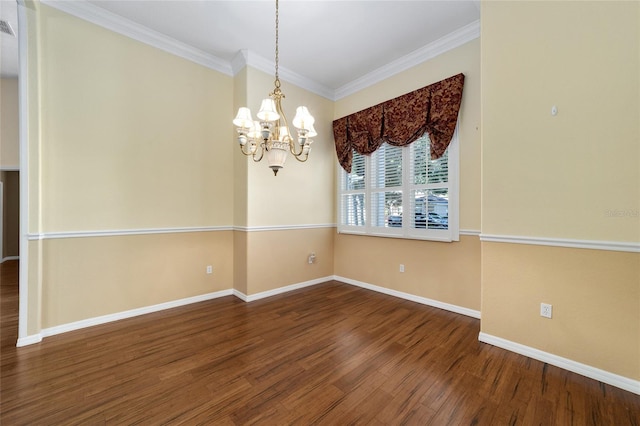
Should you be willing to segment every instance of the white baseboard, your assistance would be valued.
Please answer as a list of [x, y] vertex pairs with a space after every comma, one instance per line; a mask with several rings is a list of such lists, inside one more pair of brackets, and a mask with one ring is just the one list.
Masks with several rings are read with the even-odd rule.
[[532, 358], [587, 377], [628, 391], [640, 395], [640, 381], [632, 379], [622, 376], [565, 358], [505, 339], [480, 332], [479, 335], [479, 341], [486, 343]]
[[38, 333], [38, 334], [26, 336], [27, 337], [18, 338], [16, 346], [21, 347], [34, 344], [39, 343], [41, 342], [43, 337], [42, 334]]
[[229, 289], [172, 301], [125, 311], [87, 319], [52, 327], [41, 330], [41, 336], [46, 337], [67, 332], [120, 320], [146, 314], [182, 306], [231, 295], [234, 293]]
[[250, 295], [247, 295], [237, 290], [233, 289], [233, 294], [245, 302], [250, 302], [261, 299], [289, 292], [291, 291], [326, 282], [334, 279], [334, 276], [328, 276], [307, 281], [282, 287]]
[[334, 276], [333, 279], [348, 284], [353, 285], [381, 293], [419, 303], [471, 317], [480, 319], [481, 313], [478, 311], [463, 307], [427, 298], [382, 287], [347, 278], [339, 276]]
[[287, 286], [251, 295], [246, 295], [239, 291], [234, 289], [229, 289], [153, 305], [87, 319], [43, 329], [39, 334], [18, 339], [17, 347], [24, 346], [41, 342], [42, 338], [90, 327], [137, 316], [182, 306], [222, 297], [233, 295], [246, 302], [249, 302], [295, 290], [329, 281], [334, 277], [329, 276]]
[[0, 261], [0, 263], [4, 263], [5, 261], [18, 260], [19, 260], [19, 256], [9, 256], [2, 258]]
[[[394, 290], [339, 276], [328, 276], [250, 295], [245, 294], [235, 289], [230, 289], [182, 299], [88, 319], [44, 329], [38, 334], [28, 336], [18, 339], [17, 343], [18, 347], [39, 343], [45, 337], [154, 312], [226, 296], [233, 295], [246, 302], [250, 302], [334, 280], [392, 296], [479, 319], [482, 314], [478, 311]], [[640, 381], [628, 378], [514, 342], [481, 332], [479, 336], [479, 341], [486, 343], [553, 365], [640, 395]]]

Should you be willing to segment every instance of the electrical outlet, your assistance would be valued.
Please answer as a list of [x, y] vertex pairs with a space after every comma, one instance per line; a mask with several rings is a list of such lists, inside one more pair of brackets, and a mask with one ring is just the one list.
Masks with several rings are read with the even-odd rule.
[[540, 306], [540, 316], [547, 318], [552, 318], [552, 306], [551, 304], [541, 303]]
[[212, 274], [213, 270], [213, 267], [210, 265], [209, 264], [206, 268], [206, 274]]
[[311, 252], [309, 256], [308, 257], [308, 263], [311, 264], [315, 263], [316, 257], [316, 256], [315, 252]]
[[400, 264], [399, 267], [399, 272], [404, 273], [405, 271], [405, 266], [404, 264]]

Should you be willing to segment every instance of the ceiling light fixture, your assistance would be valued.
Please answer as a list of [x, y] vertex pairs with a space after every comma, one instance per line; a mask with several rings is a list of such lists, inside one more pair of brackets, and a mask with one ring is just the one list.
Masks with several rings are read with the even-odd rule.
[[247, 156], [251, 156], [256, 163], [266, 156], [268, 165], [273, 171], [275, 176], [284, 165], [288, 150], [298, 161], [305, 162], [308, 158], [313, 137], [317, 135], [313, 125], [315, 120], [305, 106], [299, 106], [296, 110], [296, 114], [292, 122], [297, 131], [297, 142], [295, 142], [289, 130], [287, 120], [282, 109], [281, 102], [285, 96], [281, 90], [278, 70], [279, 62], [278, 38], [279, 23], [278, 0], [276, 0], [275, 29], [275, 89], [269, 94], [269, 98], [263, 99], [258, 114], [257, 112], [258, 121], [253, 120], [250, 109], [246, 107], [240, 107], [233, 123], [237, 128], [239, 145], [242, 153]]

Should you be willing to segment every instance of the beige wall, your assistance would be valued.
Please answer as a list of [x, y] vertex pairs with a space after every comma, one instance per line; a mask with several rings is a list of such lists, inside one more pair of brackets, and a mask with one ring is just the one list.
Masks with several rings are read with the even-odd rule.
[[[233, 93], [232, 78], [37, 3], [28, 11], [29, 51], [29, 157], [30, 233], [84, 232], [197, 227], [230, 227], [233, 223], [233, 187], [228, 184], [233, 172], [231, 128]], [[30, 242], [28, 333], [32, 334], [49, 327], [225, 289], [233, 287], [233, 231], [48, 239]], [[214, 265], [214, 274], [205, 274], [206, 265]], [[230, 130], [220, 137], [218, 128]]]
[[0, 169], [18, 169], [20, 165], [19, 154], [19, 132], [18, 111], [19, 107], [18, 98], [18, 78], [0, 78]]
[[[43, 251], [43, 240], [34, 240], [28, 242], [28, 279], [27, 302], [26, 325], [25, 325], [27, 336], [35, 335], [41, 332], [42, 326], [42, 281], [43, 269], [42, 265]], [[20, 293], [20, 298], [26, 297], [21, 286]], [[23, 327], [22, 322], [18, 326]], [[24, 320], [21, 316], [20, 321]]]
[[3, 185], [2, 202], [2, 253], [0, 253], [0, 258], [19, 256], [19, 185], [19, 171], [2, 171], [0, 174], [0, 181]]
[[246, 295], [249, 295], [248, 280], [248, 270], [249, 266], [248, 247], [248, 232], [244, 231], [234, 231], [233, 248], [234, 271], [233, 280], [233, 288]]
[[42, 22], [39, 18], [40, 4], [36, 1], [27, 1], [24, 8], [27, 20], [27, 65], [28, 69], [26, 94], [27, 128], [27, 140], [26, 155], [28, 188], [27, 203], [29, 207], [28, 213], [27, 233], [39, 233], [41, 229], [41, 174], [41, 120], [42, 105], [41, 100], [41, 49], [40, 38]]
[[[335, 232], [335, 228], [317, 228], [313, 229], [285, 230], [281, 231], [256, 231], [247, 233], [247, 271], [247, 289], [249, 296], [254, 294], [333, 275], [333, 237]], [[309, 264], [307, 260], [310, 252], [315, 252], [317, 261], [313, 264]]]
[[[640, 239], [640, 123], [640, 2], [482, 2], [482, 105], [483, 123], [482, 146], [482, 234], [638, 243]], [[482, 242], [482, 332], [637, 380], [640, 376], [640, 254], [619, 252]], [[545, 319], [539, 316], [540, 302], [553, 304], [553, 319]], [[559, 109], [557, 117], [550, 114], [553, 104]], [[610, 211], [624, 212], [622, 216], [610, 215]]]
[[[483, 155], [483, 233], [612, 241], [640, 241], [640, 125], [640, 90], [638, 2], [489, 2], [483, 3], [482, 29]], [[609, 211], [636, 212], [622, 217], [610, 217]], [[558, 107], [558, 116], [551, 116], [551, 107]]]
[[[230, 77], [47, 7], [43, 5], [40, 17], [42, 21], [42, 133], [43, 143], [42, 154], [43, 230], [47, 232], [174, 227], [231, 226], [233, 221], [233, 188], [224, 177], [233, 176], [231, 133], [228, 126], [233, 114], [233, 83]], [[221, 134], [218, 129], [229, 129]]]
[[[245, 261], [236, 265], [236, 289], [249, 295], [333, 275], [333, 240], [334, 228], [290, 229], [272, 230], [256, 232], [250, 228], [261, 227], [275, 227], [284, 228], [303, 225], [324, 225], [334, 223], [334, 152], [331, 125], [333, 110], [333, 102], [284, 81], [281, 88], [284, 94], [283, 108], [290, 126], [297, 106], [306, 105], [315, 118], [318, 135], [314, 140], [309, 158], [304, 164], [289, 155], [284, 167], [275, 177], [263, 158], [259, 164], [235, 151], [236, 164], [240, 161], [235, 174], [239, 180], [234, 186], [239, 189], [236, 193], [236, 226], [249, 228], [248, 235], [237, 237], [238, 246], [234, 248], [237, 262]], [[255, 119], [261, 101], [274, 89], [273, 76], [248, 66], [236, 76], [235, 94], [243, 102], [236, 106], [249, 106]], [[307, 262], [307, 257], [312, 251], [316, 252], [318, 263], [310, 266]], [[246, 233], [243, 228], [235, 233]], [[237, 89], [238, 84], [245, 85]]]
[[[232, 133], [229, 140], [234, 142], [236, 152], [232, 153], [234, 170], [233, 177], [233, 195], [234, 199], [233, 212], [233, 223], [235, 227], [241, 228], [246, 228], [248, 224], [247, 216], [248, 214], [248, 175], [249, 159], [239, 152], [239, 145], [237, 142], [237, 132], [230, 126]], [[248, 258], [247, 251], [247, 233], [242, 229], [234, 231], [233, 250], [234, 265], [233, 288], [244, 294], [248, 294], [247, 281]], [[248, 68], [246, 67], [235, 75], [233, 82], [234, 113], [239, 108], [250, 104], [247, 98], [248, 85], [247, 80], [247, 76]]]
[[[480, 312], [480, 243], [477, 236], [461, 236], [460, 241], [455, 243], [436, 243], [426, 241], [338, 234], [335, 241], [335, 274], [339, 276], [469, 309]], [[405, 265], [405, 273], [399, 272], [399, 264]]]
[[[286, 97], [283, 101], [283, 107], [290, 125], [297, 106], [306, 105], [315, 119], [318, 136], [314, 138], [309, 158], [304, 164], [289, 155], [284, 168], [275, 176], [264, 160], [258, 164], [248, 158], [247, 220], [249, 226], [269, 226], [326, 224], [334, 222], [335, 209], [333, 204], [334, 184], [334, 166], [335, 158], [331, 124], [333, 112], [333, 102], [327, 99], [283, 81], [281, 88]], [[274, 88], [273, 76], [249, 67], [247, 71], [248, 105], [255, 117], [261, 102]]]
[[[43, 244], [43, 265], [44, 273], [42, 294], [43, 298], [42, 327], [46, 328], [82, 320], [228, 289], [232, 287], [233, 273], [233, 253], [229, 249], [233, 243], [233, 231], [216, 231], [124, 236], [57, 239], [45, 240]], [[206, 265], [213, 265], [213, 274], [206, 274]]]
[[[230, 126], [230, 132], [232, 132], [229, 138], [230, 143], [235, 151], [232, 153], [234, 170], [233, 175], [233, 195], [234, 199], [233, 218], [233, 222], [234, 226], [245, 227], [249, 224], [247, 219], [248, 211], [248, 167], [251, 165], [248, 158], [238, 152], [240, 149], [237, 140], [238, 135], [233, 126]], [[235, 75], [233, 82], [234, 114], [239, 108], [250, 104], [247, 95], [248, 88], [247, 77], [248, 68], [246, 67]], [[255, 109], [252, 114], [255, 114]]]
[[[27, 133], [25, 137], [28, 146], [22, 151], [26, 153], [27, 158], [20, 161], [27, 164], [27, 170], [22, 170], [28, 182], [27, 193], [28, 213], [26, 227], [28, 233], [39, 233], [41, 228], [41, 171], [40, 162], [41, 140], [41, 97], [40, 72], [41, 54], [40, 45], [41, 23], [39, 16], [40, 7], [39, 3], [32, 1], [26, 1], [24, 6], [19, 3], [18, 8], [24, 7], [26, 27], [20, 27], [21, 34], [26, 33], [27, 52], [26, 59], [28, 70], [26, 78], [26, 109], [26, 125]], [[19, 337], [24, 338], [41, 332], [42, 305], [42, 240], [28, 241], [26, 249], [28, 259], [21, 259], [29, 261], [25, 268], [21, 269], [20, 294], [21, 301], [27, 298], [26, 313], [20, 311]], [[22, 280], [22, 273], [26, 268], [27, 274], [26, 284]]]
[[[482, 331], [486, 333], [637, 380], [640, 376], [640, 254], [633, 253], [515, 244], [490, 243], [482, 242]], [[547, 319], [539, 315], [539, 302], [553, 304], [553, 319]]]
[[[30, 18], [34, 47], [30, 82], [34, 95], [29, 145], [32, 155], [30, 193], [39, 203], [31, 213], [31, 233], [100, 232], [208, 226], [239, 227], [234, 231], [71, 238], [49, 238], [31, 245], [32, 287], [35, 304], [29, 306], [36, 314], [30, 331], [234, 287], [248, 295], [332, 275], [333, 228], [303, 229], [288, 231], [250, 232], [245, 227], [333, 223], [334, 180], [333, 149], [330, 128], [333, 102], [283, 82], [287, 112], [293, 114], [297, 105], [306, 103], [320, 124], [310, 160], [302, 165], [291, 159], [276, 179], [264, 163], [256, 164], [238, 154], [231, 122], [235, 107], [255, 101], [256, 107], [272, 88], [272, 76], [247, 67], [234, 79], [37, 3]], [[306, 261], [309, 252], [315, 251], [320, 262], [309, 266]], [[203, 273], [207, 264], [214, 264], [213, 278]]]
[[[474, 310], [480, 310], [480, 244], [477, 236], [462, 236], [460, 242], [446, 243], [346, 235], [337, 235], [335, 241], [335, 275], [364, 282]], [[460, 145], [460, 229], [480, 231], [480, 40], [474, 40], [428, 61], [336, 102], [334, 117], [338, 118], [379, 103], [459, 73], [465, 73], [465, 84], [460, 115], [459, 139]], [[405, 274], [399, 274], [399, 264], [405, 264]], [[376, 259], [372, 263], [367, 259]], [[362, 264], [366, 260], [366, 269]]]

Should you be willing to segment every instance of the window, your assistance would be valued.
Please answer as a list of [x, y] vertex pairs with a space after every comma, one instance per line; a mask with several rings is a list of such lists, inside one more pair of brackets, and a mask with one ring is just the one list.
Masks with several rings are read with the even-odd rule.
[[456, 128], [452, 141], [443, 156], [435, 160], [430, 159], [430, 141], [427, 134], [404, 148], [384, 144], [369, 157], [353, 151], [352, 170], [349, 174], [340, 168], [339, 174], [338, 231], [342, 233], [352, 233], [392, 237], [421, 239], [443, 241], [458, 241], [458, 137]]

